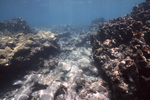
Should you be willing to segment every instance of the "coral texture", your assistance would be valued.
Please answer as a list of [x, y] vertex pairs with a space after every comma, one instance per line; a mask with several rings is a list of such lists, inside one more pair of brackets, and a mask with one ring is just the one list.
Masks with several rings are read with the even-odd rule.
[[131, 13], [123, 17], [121, 17], [109, 21], [99, 28], [97, 35], [94, 35], [90, 37], [92, 38], [91, 42], [93, 46], [93, 56], [94, 60], [98, 63], [98, 68], [104, 72], [104, 74], [108, 79], [110, 83], [111, 89], [112, 87], [113, 100], [148, 100], [150, 99], [149, 95], [150, 89], [150, 2], [144, 2], [134, 7]]
[[19, 33], [14, 35], [10, 35], [6, 36], [6, 35], [0, 37], [0, 75], [0, 80], [7, 81], [9, 81], [10, 77], [14, 77], [22, 72], [23, 72], [29, 69], [32, 69], [34, 64], [39, 64], [40, 60], [43, 60], [41, 59], [51, 56], [49, 55], [54, 55], [59, 49], [58, 43], [57, 42], [58, 40], [57, 35], [49, 31], [40, 31], [36, 34], [27, 34]]

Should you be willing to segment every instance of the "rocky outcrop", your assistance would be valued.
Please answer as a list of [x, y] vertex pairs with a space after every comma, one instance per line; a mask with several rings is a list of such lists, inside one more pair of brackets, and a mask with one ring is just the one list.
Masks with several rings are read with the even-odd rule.
[[0, 34], [5, 35], [11, 34], [24, 33], [24, 34], [31, 33], [32, 32], [28, 25], [27, 25], [25, 20], [23, 18], [17, 17], [19, 18], [14, 18], [7, 21], [0, 21]]
[[92, 38], [91, 42], [93, 46], [93, 57], [96, 63], [98, 63], [98, 68], [104, 72], [104, 74], [108, 79], [110, 83], [111, 89], [112, 87], [113, 100], [148, 100], [150, 99], [149, 95], [150, 91], [150, 2], [144, 2], [134, 7], [132, 12], [126, 16], [111, 20], [106, 23], [102, 26], [100, 28], [98, 31], [97, 35], [90, 36], [92, 37]]
[[[49, 31], [40, 31], [36, 34], [27, 34], [19, 33], [14, 35], [2, 36], [0, 38], [0, 76], [1, 86], [3, 86], [2, 84], [6, 82], [8, 83], [12, 78], [16, 77], [21, 74], [27, 71], [27, 70], [36, 69], [35, 65], [39, 65], [42, 60], [47, 58], [50, 56], [52, 56], [57, 53], [58, 49], [59, 51], [58, 40], [57, 35]], [[57, 62], [57, 59], [55, 62], [55, 57], [51, 57], [51, 59], [53, 63]]]

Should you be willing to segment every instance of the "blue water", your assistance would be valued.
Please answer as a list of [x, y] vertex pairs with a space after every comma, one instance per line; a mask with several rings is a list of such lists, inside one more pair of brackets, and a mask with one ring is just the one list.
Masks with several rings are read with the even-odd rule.
[[94, 20], [96, 18], [103, 17], [107, 20], [119, 17], [124, 15], [130, 13], [132, 9], [135, 5], [145, 1], [146, 0], [0, 0], [0, 20], [7, 20], [16, 17], [21, 17], [25, 19], [30, 27], [45, 27], [57, 25], [62, 25], [67, 24], [76, 25], [80, 24], [81, 25], [89, 25], [93, 19]]

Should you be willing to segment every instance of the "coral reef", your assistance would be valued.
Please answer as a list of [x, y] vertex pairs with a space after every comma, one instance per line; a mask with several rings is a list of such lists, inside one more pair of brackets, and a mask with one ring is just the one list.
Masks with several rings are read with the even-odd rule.
[[[105, 21], [103, 18], [97, 19], [93, 21], [89, 30], [87, 31], [81, 29], [77, 29], [69, 25], [66, 25], [63, 27], [54, 28], [45, 30], [39, 30], [33, 34], [30, 29], [22, 18], [16, 18], [9, 21], [4, 22], [0, 22], [0, 82], [0, 98], [4, 100], [74, 100], [145, 100], [149, 100], [150, 85], [150, 14], [150, 2], [148, 1], [134, 7], [131, 13], [123, 17], [111, 20], [105, 23]], [[94, 55], [92, 60], [91, 53]], [[104, 77], [100, 76], [103, 72]], [[90, 35], [91, 36], [91, 45], [90, 43]], [[92, 43], [93, 48], [90, 48]], [[99, 32], [96, 34], [94, 33]]]
[[[1, 84], [4, 82], [4, 83], [10, 80], [11, 80], [12, 77], [15, 77], [20, 74], [24, 72], [29, 69], [34, 69], [33, 65], [35, 64], [39, 64], [40, 60], [41, 60], [55, 54], [59, 49], [58, 42], [57, 44], [58, 40], [57, 35], [54, 34], [49, 31], [40, 31], [39, 33], [35, 34], [27, 34], [19, 33], [14, 35], [10, 35], [6, 36], [6, 35], [0, 37], [0, 76], [0, 80], [3, 81]], [[54, 57], [50, 60], [55, 59], [55, 57]], [[53, 62], [55, 62], [54, 60]]]
[[5, 66], [3, 67], [11, 65], [12, 61], [17, 60], [17, 61], [21, 61], [30, 60], [31, 57], [38, 53], [42, 52], [48, 48], [58, 49], [57, 40], [57, 38], [55, 34], [50, 32], [43, 31], [43, 32], [40, 31], [39, 33], [35, 35], [31, 34], [27, 34], [19, 33], [15, 35], [9, 36], [4, 36], [0, 37], [0, 43], [1, 41], [0, 48], [0, 67]]
[[[82, 100], [97, 100], [101, 99], [108, 100], [111, 96], [110, 92], [108, 88], [108, 84], [99, 76], [99, 71], [95, 66], [91, 57], [91, 53], [92, 49], [90, 43], [90, 34], [94, 33], [69, 26], [66, 26], [54, 28], [51, 28], [51, 30], [38, 30], [36, 34], [22, 34], [22, 33], [0, 37], [1, 56], [0, 77], [1, 82], [0, 85], [0, 98], [6, 100], [48, 100], [75, 100], [73, 99]], [[4, 80], [6, 84], [2, 84], [3, 83]], [[58, 49], [60, 51], [57, 53]], [[11, 78], [16, 76], [16, 78]]]
[[100, 27], [97, 34], [90, 37], [92, 38], [91, 42], [93, 46], [93, 57], [96, 63], [98, 63], [98, 68], [103, 71], [104, 75], [108, 78], [110, 85], [112, 89], [113, 100], [148, 100], [150, 99], [149, 95], [150, 89], [150, 2], [144, 2], [134, 7], [131, 13], [123, 17], [121, 17], [109, 21]]

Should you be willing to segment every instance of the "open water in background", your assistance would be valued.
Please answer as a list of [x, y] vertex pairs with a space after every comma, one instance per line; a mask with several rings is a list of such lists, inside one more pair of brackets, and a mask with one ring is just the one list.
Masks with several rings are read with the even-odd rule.
[[103, 17], [107, 20], [123, 16], [126, 14], [130, 13], [133, 7], [134, 6], [146, 0], [0, 0], [0, 20], [7, 20], [16, 17], [21, 17], [25, 19], [30, 26], [31, 27], [47, 27], [57, 25], [55, 26], [67, 24], [76, 25], [80, 24], [81, 25], [89, 25], [93, 19]]
[[[85, 30], [79, 29], [83, 26], [89, 26], [94, 19], [103, 17], [108, 20], [120, 17], [130, 13], [135, 5], [145, 1], [146, 0], [0, 0], [0, 21], [7, 20], [17, 17], [22, 17], [28, 24], [32, 28], [37, 29], [36, 32], [41, 31], [45, 38], [41, 37], [35, 39], [33, 39], [33, 43], [37, 43], [37, 47], [31, 46], [31, 53], [39, 47], [40, 50], [49, 45], [51, 46], [54, 43], [51, 44], [51, 39], [54, 39], [56, 40], [56, 37], [60, 37], [59, 38], [60, 53], [56, 57], [51, 55], [48, 57], [38, 58], [40, 62], [34, 65], [29, 63], [31, 69], [24, 72], [16, 76], [7, 72], [6, 79], [2, 84], [6, 82], [8, 84], [0, 85], [3, 89], [0, 89], [0, 100], [39, 100], [76, 100], [93, 100], [97, 100], [94, 98], [98, 98], [98, 100], [111, 100], [111, 92], [109, 88], [109, 85], [102, 76], [100, 69], [98, 69], [92, 56], [92, 48], [90, 42], [90, 34], [96, 34], [97, 30], [97, 26], [92, 27], [95, 30]], [[15, 47], [11, 47], [14, 48], [22, 48], [22, 46], [27, 44], [25, 40], [20, 45], [19, 40], [21, 36], [24, 37], [28, 35], [21, 35], [21, 32], [17, 37], [13, 35], [15, 38], [10, 41], [9, 42], [10, 38], [3, 43], [8, 49], [7, 42], [11, 44], [14, 39]], [[103, 48], [100, 47], [93, 52], [100, 52]], [[46, 40], [46, 36], [44, 33], [51, 37], [50, 39]], [[17, 70], [11, 72], [16, 74]], [[52, 51], [46, 50], [44, 52], [50, 52]], [[32, 37], [31, 40], [28, 41], [32, 43]], [[10, 50], [14, 53], [14, 49]], [[22, 60], [25, 58], [20, 56]], [[53, 34], [54, 33], [58, 34], [58, 36]], [[47, 30], [40, 30], [44, 28]], [[114, 54], [119, 52], [117, 50]], [[74, 28], [73, 26], [79, 26]], [[38, 53], [42, 53], [39, 50]], [[122, 59], [117, 61], [123, 61]], [[86, 99], [80, 99], [84, 97]], [[37, 33], [33, 35], [38, 35]], [[118, 72], [117, 70], [113, 72]], [[16, 59], [20, 59], [19, 57]], [[61, 27], [54, 27], [59, 26]], [[47, 33], [50, 32], [51, 34]], [[18, 66], [18, 64], [15, 65]]]

